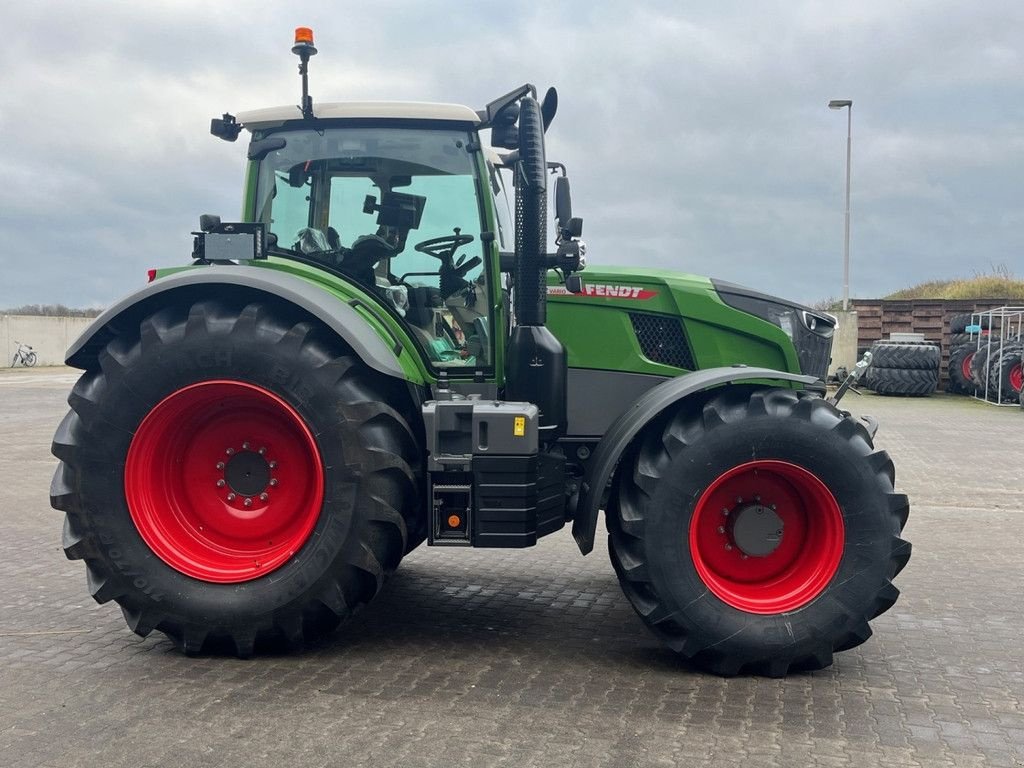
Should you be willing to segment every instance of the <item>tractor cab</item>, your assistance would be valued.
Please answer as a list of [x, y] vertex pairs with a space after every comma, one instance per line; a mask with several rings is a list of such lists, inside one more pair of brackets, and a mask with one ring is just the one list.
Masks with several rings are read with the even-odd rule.
[[[564, 167], [544, 161], [543, 135], [558, 106], [553, 88], [539, 104], [532, 84], [517, 88], [477, 111], [461, 105], [390, 102], [314, 103], [308, 91], [308, 61], [316, 52], [309, 29], [299, 28], [293, 50], [300, 58], [302, 104], [224, 115], [211, 121], [211, 134], [233, 142], [245, 128], [251, 134], [244, 224], [222, 225], [217, 217], [204, 217], [194, 254], [199, 263], [219, 262], [208, 253], [237, 256], [206, 247], [220, 235], [236, 239], [253, 226], [254, 258], [301, 262], [340, 278], [378, 313], [383, 311], [416, 346], [424, 379], [490, 381], [500, 388], [509, 376], [503, 365], [513, 324], [542, 328], [545, 274], [555, 268], [572, 288], [574, 271], [582, 268], [581, 220], [572, 218]], [[557, 253], [546, 254], [547, 176], [560, 172], [556, 185]], [[522, 137], [520, 114], [523, 100], [530, 100], [537, 117], [528, 141]], [[517, 205], [514, 221], [505, 181], [513, 178], [517, 202], [527, 187], [530, 206]], [[523, 301], [511, 317], [508, 298], [513, 281]], [[528, 254], [514, 238], [516, 231], [532, 235]], [[537, 178], [528, 179], [521, 169], [528, 158]], [[481, 133], [490, 130], [490, 146], [485, 147]], [[565, 411], [563, 404], [546, 410]]]
[[329, 104], [317, 109], [315, 127], [300, 119], [268, 126], [266, 113], [253, 118], [243, 114], [239, 118], [253, 130], [255, 188], [248, 216], [265, 226], [268, 255], [306, 262], [342, 276], [364, 290], [404, 323], [426, 359], [437, 369], [488, 369], [493, 361], [494, 298], [500, 295], [490, 253], [495, 235], [481, 197], [490, 188], [482, 180], [480, 158], [473, 150], [472, 111], [441, 107], [431, 119], [388, 120], [375, 105]]

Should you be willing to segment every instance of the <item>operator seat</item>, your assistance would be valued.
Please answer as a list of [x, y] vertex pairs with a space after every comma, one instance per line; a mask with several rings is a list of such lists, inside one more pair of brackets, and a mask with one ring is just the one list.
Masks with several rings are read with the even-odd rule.
[[438, 311], [444, 308], [439, 289], [428, 286], [410, 286], [408, 292], [409, 305], [406, 311], [405, 318], [410, 328], [422, 344], [431, 360], [437, 362], [460, 362], [462, 358], [459, 349], [451, 343], [444, 332], [438, 329], [439, 318]]

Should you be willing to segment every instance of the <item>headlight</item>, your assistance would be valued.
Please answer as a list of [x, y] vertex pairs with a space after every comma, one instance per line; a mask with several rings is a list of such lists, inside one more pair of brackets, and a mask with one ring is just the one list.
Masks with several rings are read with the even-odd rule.
[[805, 329], [815, 335], [824, 338], [831, 338], [835, 331], [836, 319], [828, 315], [797, 305], [785, 303], [781, 300], [723, 281], [713, 280], [717, 293], [725, 304], [760, 318], [781, 328], [794, 344], [798, 339], [800, 330]]

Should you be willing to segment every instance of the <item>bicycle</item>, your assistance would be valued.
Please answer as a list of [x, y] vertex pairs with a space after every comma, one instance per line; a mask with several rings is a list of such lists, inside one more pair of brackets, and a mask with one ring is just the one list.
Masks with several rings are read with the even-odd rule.
[[30, 345], [15, 341], [17, 349], [12, 360], [11, 368], [13, 368], [19, 363], [26, 367], [34, 367], [38, 359], [36, 353]]

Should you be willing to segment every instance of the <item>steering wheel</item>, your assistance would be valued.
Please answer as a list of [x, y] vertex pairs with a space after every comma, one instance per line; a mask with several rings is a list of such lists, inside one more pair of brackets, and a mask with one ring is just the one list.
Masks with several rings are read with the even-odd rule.
[[454, 228], [454, 234], [430, 239], [420, 242], [414, 246], [416, 251], [425, 253], [438, 259], [446, 265], [450, 265], [456, 251], [462, 246], [474, 241], [474, 236], [461, 234], [460, 228]]

